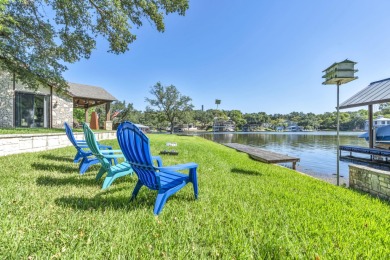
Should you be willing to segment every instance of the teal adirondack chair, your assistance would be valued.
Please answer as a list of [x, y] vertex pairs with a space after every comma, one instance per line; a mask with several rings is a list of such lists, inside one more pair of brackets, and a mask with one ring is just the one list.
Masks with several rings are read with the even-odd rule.
[[[162, 162], [160, 158], [151, 156], [149, 141], [148, 137], [137, 127], [133, 123], [127, 122], [122, 122], [117, 129], [117, 138], [122, 151], [126, 159], [138, 176], [138, 181], [133, 191], [131, 200], [135, 199], [141, 187], [145, 186], [152, 190], [157, 190], [158, 192], [154, 208], [154, 214], [157, 215], [161, 212], [168, 198], [186, 185], [186, 184], [191, 182], [193, 186], [195, 199], [197, 199], [198, 195], [197, 164], [191, 163], [162, 167]], [[176, 171], [189, 169], [189, 174], [184, 174]], [[153, 159], [157, 159], [158, 167], [154, 166]]]
[[[101, 163], [101, 167], [95, 179], [98, 180], [107, 172], [107, 175], [103, 183], [102, 189], [108, 188], [114, 181], [116, 179], [123, 176], [128, 175], [133, 173], [133, 170], [129, 163], [125, 161], [121, 163], [117, 163], [112, 166], [110, 162], [114, 159], [120, 158], [124, 158], [124, 156], [120, 150], [110, 150], [104, 151], [100, 150], [99, 146], [97, 142], [94, 134], [87, 124], [83, 123], [83, 129], [86, 141], [87, 144], [93, 154]], [[106, 153], [109, 152], [109, 154]]]
[[[88, 146], [85, 140], [76, 140], [72, 130], [66, 121], [64, 125], [66, 132], [66, 134], [69, 140], [73, 145], [76, 148], [77, 152], [74, 159], [74, 163], [78, 163], [81, 160], [79, 167], [79, 170], [80, 174], [84, 174], [90, 166], [99, 163], [99, 160], [94, 156], [93, 155]], [[111, 150], [112, 150], [112, 147], [99, 144], [98, 144], [100, 149]]]

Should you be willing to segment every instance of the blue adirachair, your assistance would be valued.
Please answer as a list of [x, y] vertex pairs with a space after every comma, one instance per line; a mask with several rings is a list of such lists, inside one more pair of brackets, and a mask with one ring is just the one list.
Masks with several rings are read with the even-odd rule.
[[[64, 125], [66, 132], [66, 134], [69, 140], [75, 148], [76, 148], [77, 152], [74, 159], [74, 163], [78, 163], [81, 160], [79, 167], [79, 170], [80, 174], [84, 174], [90, 166], [99, 163], [99, 160], [94, 156], [93, 155], [88, 146], [85, 140], [76, 140], [72, 130], [66, 121]], [[112, 148], [111, 146], [99, 145], [100, 149], [107, 149], [111, 150]]]
[[[117, 138], [122, 151], [126, 159], [131, 166], [138, 177], [138, 181], [133, 191], [131, 199], [135, 199], [141, 187], [145, 186], [150, 189], [158, 192], [154, 208], [154, 214], [157, 215], [161, 212], [168, 198], [182, 188], [190, 181], [193, 185], [195, 200], [198, 196], [197, 163], [190, 163], [163, 167], [162, 162], [160, 158], [151, 156], [149, 140], [147, 136], [136, 126], [130, 122], [122, 122], [117, 129]], [[176, 171], [189, 169], [189, 174], [184, 174]], [[153, 159], [157, 159], [157, 166], [154, 166]]]
[[[133, 173], [131, 166], [125, 161], [111, 165], [112, 159], [123, 158], [124, 156], [121, 150], [106, 150], [104, 151], [100, 150], [99, 146], [97, 142], [94, 134], [88, 125], [84, 123], [83, 128], [84, 133], [87, 144], [91, 151], [100, 162], [101, 163], [101, 167], [95, 179], [98, 180], [106, 173], [107, 173], [106, 177], [103, 183], [102, 189], [108, 188], [113, 182], [116, 179], [123, 176], [128, 175]], [[106, 153], [109, 152], [109, 154]]]

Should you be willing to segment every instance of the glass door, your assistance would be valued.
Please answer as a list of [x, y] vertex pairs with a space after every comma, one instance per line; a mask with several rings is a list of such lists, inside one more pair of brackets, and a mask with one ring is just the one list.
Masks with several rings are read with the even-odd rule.
[[16, 112], [15, 119], [15, 126], [18, 127], [31, 127], [34, 122], [34, 94], [16, 93], [15, 104], [16, 107], [15, 112]]
[[15, 102], [15, 127], [49, 127], [49, 112], [50, 96], [37, 95], [24, 93], [16, 93]]

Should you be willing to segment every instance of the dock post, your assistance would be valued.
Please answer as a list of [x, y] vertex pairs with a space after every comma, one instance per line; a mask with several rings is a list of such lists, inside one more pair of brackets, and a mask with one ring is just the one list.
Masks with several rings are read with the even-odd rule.
[[339, 168], [340, 152], [339, 148], [340, 148], [339, 128], [340, 128], [339, 113], [339, 87], [341, 83], [339, 80], [337, 83], [337, 173], [336, 171], [337, 179], [337, 186], [339, 186], [339, 175], [340, 177]]

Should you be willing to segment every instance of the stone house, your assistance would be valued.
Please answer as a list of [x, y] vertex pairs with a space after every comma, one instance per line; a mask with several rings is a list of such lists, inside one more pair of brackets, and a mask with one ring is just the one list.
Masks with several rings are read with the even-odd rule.
[[[73, 108], [83, 108], [87, 114], [89, 108], [106, 103], [107, 119], [105, 126], [109, 131], [112, 125], [110, 119], [110, 105], [112, 101], [118, 100], [101, 87], [91, 86], [73, 83], [68, 83], [69, 87], [66, 91], [61, 92], [52, 86], [42, 86], [37, 90], [32, 90], [16, 81], [14, 75], [7, 73], [0, 73], [0, 127], [6, 128], [15, 127], [32, 127], [55, 128], [62, 128], [65, 121], [73, 125]], [[89, 122], [86, 115], [85, 122]]]

